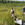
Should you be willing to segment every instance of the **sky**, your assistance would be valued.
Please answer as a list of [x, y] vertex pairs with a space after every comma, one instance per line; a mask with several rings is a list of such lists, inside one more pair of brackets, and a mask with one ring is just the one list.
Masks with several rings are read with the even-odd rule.
[[12, 1], [25, 1], [25, 0], [9, 0]]

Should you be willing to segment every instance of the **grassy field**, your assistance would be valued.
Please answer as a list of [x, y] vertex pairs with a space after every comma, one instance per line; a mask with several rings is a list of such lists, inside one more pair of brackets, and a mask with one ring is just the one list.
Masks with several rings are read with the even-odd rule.
[[[16, 8], [16, 6], [19, 4], [17, 3], [18, 4], [12, 3], [13, 4], [8, 3], [10, 4], [0, 4], [0, 25], [14, 25], [15, 24], [14, 21], [11, 16], [10, 12], [12, 7], [13, 7], [13, 9], [17, 8], [16, 9], [14, 13], [17, 17], [22, 17], [19, 19], [23, 19], [22, 18], [23, 13], [19, 10], [21, 9], [22, 11], [23, 7], [20, 6]], [[8, 11], [1, 11], [3, 10], [7, 9], [6, 10]], [[24, 4], [25, 4], [25, 3], [24, 2]], [[21, 3], [21, 5], [22, 5], [22, 4]]]

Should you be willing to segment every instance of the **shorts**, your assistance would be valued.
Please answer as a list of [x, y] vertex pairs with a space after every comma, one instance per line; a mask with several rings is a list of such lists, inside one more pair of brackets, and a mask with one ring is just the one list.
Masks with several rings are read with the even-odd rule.
[[14, 17], [14, 14], [12, 14], [12, 17]]

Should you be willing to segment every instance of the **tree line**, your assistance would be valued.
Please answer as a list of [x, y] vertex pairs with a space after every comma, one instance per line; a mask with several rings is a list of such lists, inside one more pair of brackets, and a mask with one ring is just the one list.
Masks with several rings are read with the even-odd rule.
[[[6, 1], [6, 0], [3, 1], [4, 0], [0, 1], [2, 3], [20, 3], [22, 2], [20, 1], [8, 1], [10, 0]], [[23, 2], [21, 3], [25, 3], [25, 2]]]

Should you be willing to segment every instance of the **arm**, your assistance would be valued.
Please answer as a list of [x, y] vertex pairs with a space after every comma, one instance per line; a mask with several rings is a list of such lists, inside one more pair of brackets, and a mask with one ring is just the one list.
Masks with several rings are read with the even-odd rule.
[[10, 13], [11, 15], [11, 10]]

